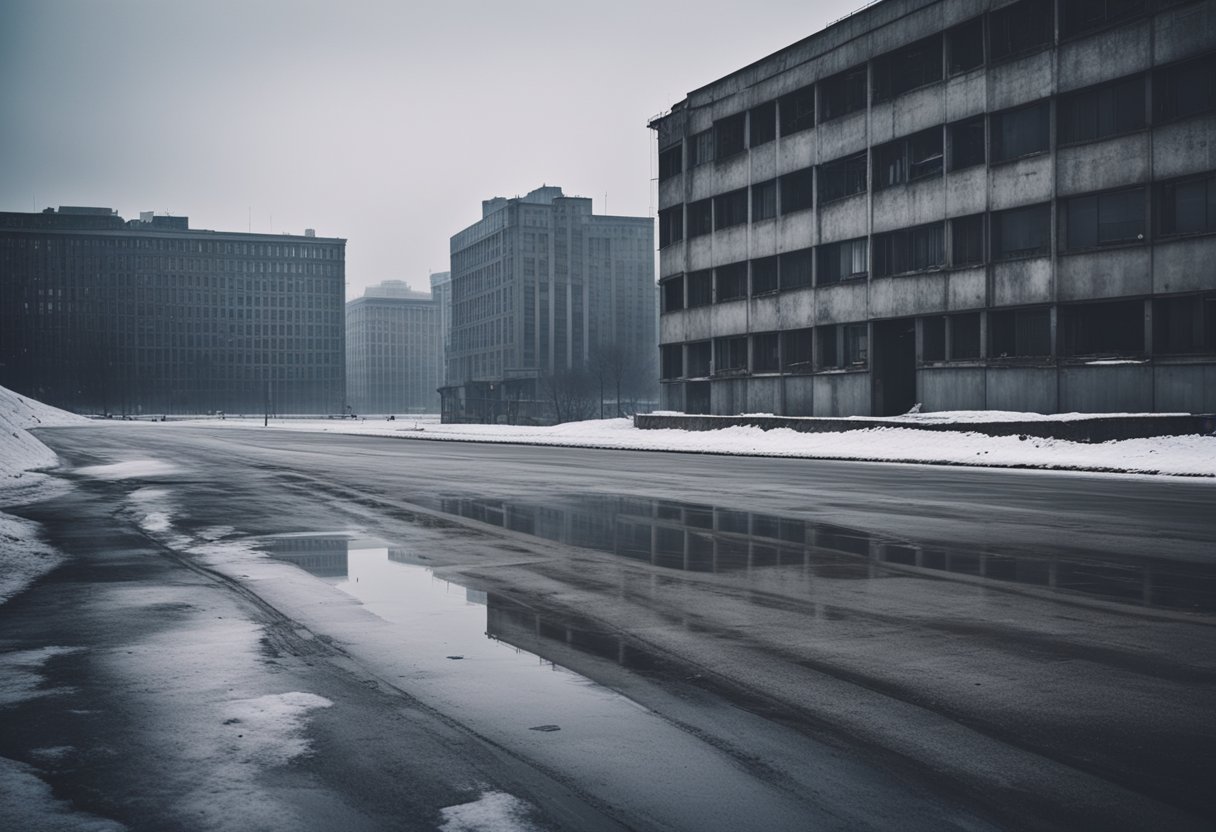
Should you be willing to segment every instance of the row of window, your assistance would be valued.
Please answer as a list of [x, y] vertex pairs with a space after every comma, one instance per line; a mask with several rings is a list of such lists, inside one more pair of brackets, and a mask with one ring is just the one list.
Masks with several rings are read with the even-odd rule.
[[[714, 126], [688, 139], [688, 167], [726, 158], [781, 137], [811, 128], [820, 123], [866, 108], [867, 101], [881, 102], [953, 75], [979, 68], [987, 61], [1000, 61], [1053, 45], [1053, 0], [1023, 0], [1017, 3], [923, 39], [768, 102], [714, 122]], [[1058, 10], [1061, 40], [1168, 6], [1177, 5], [1180, 0], [1061, 0]], [[662, 181], [684, 170], [683, 146], [678, 144], [659, 151], [659, 176]]]
[[[1057, 308], [1054, 350], [1052, 336], [1052, 310], [1047, 307], [968, 312], [917, 318], [920, 340], [918, 359], [921, 364], [988, 359], [1115, 356], [1138, 357], [1149, 355], [1146, 318], [1151, 321], [1153, 355], [1216, 354], [1216, 295], [1208, 295], [1063, 305]], [[796, 374], [845, 369], [866, 369], [869, 350], [869, 324], [860, 322], [724, 337], [681, 344], [661, 345], [660, 366], [662, 380], [774, 373]], [[987, 350], [982, 350], [986, 325]]]

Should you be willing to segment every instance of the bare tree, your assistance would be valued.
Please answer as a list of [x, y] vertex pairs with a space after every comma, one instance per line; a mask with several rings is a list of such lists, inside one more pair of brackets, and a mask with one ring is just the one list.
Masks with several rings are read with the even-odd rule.
[[541, 378], [542, 395], [552, 407], [556, 423], [586, 420], [594, 417], [597, 411], [596, 382], [595, 374], [587, 368], [575, 368], [558, 370]]

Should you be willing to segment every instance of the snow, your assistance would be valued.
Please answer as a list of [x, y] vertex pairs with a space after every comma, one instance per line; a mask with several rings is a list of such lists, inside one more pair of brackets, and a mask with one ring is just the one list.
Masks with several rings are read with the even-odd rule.
[[507, 793], [499, 791], [486, 791], [475, 801], [441, 809], [443, 822], [439, 832], [528, 832], [537, 828], [526, 820], [530, 808], [527, 803]]
[[121, 832], [128, 828], [119, 823], [74, 810], [68, 802], [54, 797], [50, 786], [38, 777], [37, 768], [0, 756], [0, 794], [5, 796], [0, 802], [0, 830], [39, 830], [43, 832]]

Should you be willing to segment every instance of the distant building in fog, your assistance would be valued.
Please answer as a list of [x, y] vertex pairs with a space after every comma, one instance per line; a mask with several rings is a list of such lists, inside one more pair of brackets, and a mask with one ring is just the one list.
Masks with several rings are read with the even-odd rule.
[[347, 353], [346, 357], [348, 402], [355, 413], [439, 412], [440, 307], [430, 294], [410, 290], [404, 281], [390, 280], [367, 288], [363, 296], [346, 304]]
[[430, 278], [432, 296], [439, 308], [440, 326], [439, 338], [440, 378], [440, 387], [446, 386], [446, 357], [451, 348], [452, 307], [451, 300], [451, 275], [449, 271], [431, 273]]
[[38, 213], [0, 213], [0, 385], [72, 411], [125, 414], [227, 412], [261, 413], [268, 404], [272, 412], [339, 412], [345, 390], [343, 320], [345, 239], [316, 237], [310, 229], [304, 236], [190, 230], [187, 217], [142, 216], [127, 222], [109, 208], [62, 207]]

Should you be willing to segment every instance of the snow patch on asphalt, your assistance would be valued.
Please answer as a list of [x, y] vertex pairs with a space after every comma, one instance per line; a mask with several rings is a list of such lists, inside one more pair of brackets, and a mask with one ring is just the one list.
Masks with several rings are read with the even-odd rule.
[[40, 670], [47, 661], [57, 656], [78, 652], [80, 648], [56, 646], [49, 646], [36, 649], [13, 651], [0, 654], [0, 706], [7, 706], [38, 698], [74, 692], [73, 688], [67, 687], [47, 688], [41, 687], [46, 679]]
[[133, 459], [109, 464], [80, 467], [74, 470], [79, 474], [103, 480], [122, 480], [170, 475], [181, 471], [176, 465], [157, 459]]
[[121, 832], [128, 828], [117, 822], [73, 810], [68, 802], [55, 798], [49, 785], [39, 778], [36, 769], [22, 763], [0, 756], [0, 794], [5, 796], [0, 802], [0, 830], [37, 830], [41, 832]]
[[63, 562], [64, 558], [56, 549], [42, 540], [38, 523], [0, 512], [0, 606], [14, 597], [35, 581], [40, 576], [49, 572]]
[[222, 724], [228, 728], [228, 751], [237, 762], [262, 767], [280, 766], [309, 751], [309, 743], [303, 733], [304, 719], [310, 710], [332, 707], [333, 703], [324, 697], [304, 692], [288, 692], [229, 702], [221, 707]]
[[528, 803], [510, 794], [499, 791], [486, 791], [475, 801], [441, 809], [443, 822], [439, 829], [443, 832], [531, 832], [538, 828], [528, 819], [532, 808]]

